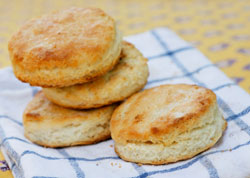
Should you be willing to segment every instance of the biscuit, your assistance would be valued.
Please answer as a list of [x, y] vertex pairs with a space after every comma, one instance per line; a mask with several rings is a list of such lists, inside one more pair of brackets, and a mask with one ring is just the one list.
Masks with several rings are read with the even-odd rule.
[[206, 150], [214, 145], [218, 141], [226, 127], [227, 124], [219, 110], [215, 95], [211, 90], [193, 85], [180, 84], [176, 85], [164, 85], [146, 90], [138, 93], [130, 97], [113, 112], [111, 120], [111, 135], [115, 143], [115, 151], [123, 160], [145, 164], [164, 164], [190, 158]]
[[97, 8], [71, 8], [66, 10], [60, 11], [31, 20], [24, 24], [17, 33], [13, 35], [9, 42], [8, 49], [14, 72], [17, 78], [23, 82], [27, 82], [34, 86], [51, 87], [63, 87], [86, 82], [94, 80], [95, 78], [104, 74], [108, 71], [112, 69], [114, 65], [118, 62], [121, 49], [121, 35], [116, 26], [115, 21], [101, 10]]
[[23, 114], [24, 134], [26, 138], [35, 143], [47, 147], [61, 147], [77, 145], [82, 145], [95, 143], [110, 138], [109, 122], [110, 122], [111, 115], [116, 105], [112, 105], [96, 109], [88, 110], [77, 110], [67, 109], [56, 105], [50, 102], [44, 95], [40, 90], [33, 99], [27, 106]]
[[143, 88], [147, 81], [148, 74], [149, 74], [148, 70], [147, 61], [137, 49], [131, 44], [127, 42], [122, 42], [122, 51], [121, 58], [119, 62], [112, 71], [108, 72], [103, 76], [92, 82], [61, 88], [43, 88], [44, 93], [48, 99], [57, 104], [65, 107], [83, 109], [94, 108], [109, 104], [119, 101], [123, 100], [131, 95], [136, 92]]

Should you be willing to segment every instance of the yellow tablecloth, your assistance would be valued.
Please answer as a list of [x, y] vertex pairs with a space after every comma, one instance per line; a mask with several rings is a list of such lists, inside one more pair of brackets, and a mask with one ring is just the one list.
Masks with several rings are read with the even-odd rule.
[[[166, 26], [178, 33], [181, 37], [197, 46], [212, 62], [217, 64], [225, 73], [243, 88], [250, 93], [250, 0], [226, 0], [228, 1], [216, 0], [211, 1], [203, 0], [180, 0], [178, 1], [170, 0], [98, 0], [46, 0], [0, 0], [0, 68], [10, 65], [7, 48], [7, 44], [10, 37], [18, 28], [22, 24], [29, 19], [55, 10], [64, 9], [71, 6], [84, 7], [100, 7], [116, 19], [119, 26], [124, 35], [129, 35], [145, 31], [155, 27]], [[0, 177], [12, 177], [11, 171], [0, 171]], [[0, 152], [0, 160], [4, 159]], [[0, 167], [4, 166], [0, 161]]]

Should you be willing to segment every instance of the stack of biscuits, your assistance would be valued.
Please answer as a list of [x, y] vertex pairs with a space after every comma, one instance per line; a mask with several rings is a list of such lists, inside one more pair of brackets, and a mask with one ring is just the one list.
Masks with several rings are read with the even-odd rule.
[[[38, 92], [26, 108], [23, 115], [23, 120], [26, 137], [33, 142], [46, 147], [60, 147], [95, 143], [112, 137], [115, 142], [115, 150], [121, 158], [128, 161], [146, 164], [164, 164], [190, 158], [211, 147], [218, 141], [226, 127], [226, 122], [218, 107], [216, 96], [211, 90], [194, 85], [179, 84], [175, 85], [164, 85], [139, 92], [146, 84], [148, 76], [148, 70], [147, 61], [137, 49], [130, 43], [123, 41], [120, 33], [116, 26], [115, 21], [101, 10], [96, 8], [71, 8], [66, 10], [43, 16], [28, 22], [12, 37], [9, 43], [9, 51], [14, 73], [18, 79], [31, 85], [42, 87], [42, 91]], [[121, 105], [117, 106], [122, 100], [125, 100]]]
[[121, 34], [117, 27], [115, 22], [111, 17], [101, 10], [97, 8], [71, 8], [66, 10], [60, 11], [31, 20], [22, 26], [18, 32], [14, 34], [9, 43], [9, 52], [13, 67], [14, 73], [19, 80], [26, 82], [33, 86], [38, 86], [42, 87], [42, 91], [38, 92], [26, 108], [23, 115], [23, 122], [25, 131], [25, 135], [28, 139], [37, 144], [48, 147], [60, 147], [96, 143], [96, 142], [110, 138], [110, 132], [109, 125], [112, 113], [119, 102], [123, 100], [142, 89], [147, 82], [148, 72], [147, 60], [142, 55], [132, 44], [122, 40]]

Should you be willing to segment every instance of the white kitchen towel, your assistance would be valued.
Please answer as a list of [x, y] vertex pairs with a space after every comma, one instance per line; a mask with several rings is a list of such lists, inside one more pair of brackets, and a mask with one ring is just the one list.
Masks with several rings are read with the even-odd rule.
[[190, 44], [182, 40], [173, 32], [166, 28], [159, 28], [146, 32], [124, 38], [134, 44], [149, 60], [148, 62], [150, 73], [145, 89], [164, 84], [174, 84], [179, 83], [196, 84], [211, 89], [216, 93], [218, 102], [221, 110], [228, 123], [228, 126], [222, 138], [210, 149], [188, 160], [161, 166], [139, 165], [121, 160], [114, 151], [114, 141], [108, 140], [97, 144], [86, 146], [77, 146], [68, 148], [54, 149], [41, 147], [32, 143], [23, 136], [22, 114], [25, 107], [39, 89], [20, 82], [14, 76], [11, 68], [6, 68], [0, 71], [0, 130], [1, 148], [5, 155], [7, 161], [15, 177], [51, 178], [64, 177], [71, 178], [75, 177], [82, 178], [92, 178], [145, 177], [192, 178], [196, 177], [201, 178], [241, 178], [250, 177], [250, 95], [243, 90], [222, 73], [215, 64], [211, 64], [209, 60]]

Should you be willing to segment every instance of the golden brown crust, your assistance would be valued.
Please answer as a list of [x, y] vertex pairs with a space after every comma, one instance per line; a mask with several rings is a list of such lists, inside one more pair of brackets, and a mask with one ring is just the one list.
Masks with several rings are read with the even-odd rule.
[[[177, 84], [179, 85], [164, 85], [143, 91], [132, 96], [125, 101], [125, 102], [115, 109], [111, 119], [111, 131], [112, 137], [117, 143], [138, 142], [143, 142], [162, 143], [166, 144], [172, 143], [171, 135], [173, 139], [175, 134], [179, 134], [183, 132], [191, 130], [194, 126], [199, 124], [201, 116], [209, 110], [216, 102], [216, 95], [211, 90], [193, 85]], [[166, 139], [166, 135], [171, 138]]]
[[46, 87], [52, 87], [54, 86], [61, 87], [89, 81], [105, 73], [113, 67], [118, 62], [118, 58], [121, 49], [120, 44], [121, 38], [119, 33], [116, 28], [114, 20], [98, 8], [71, 8], [66, 10], [53, 13], [49, 15], [45, 15], [40, 18], [30, 20], [20, 28], [18, 32], [14, 34], [9, 42], [9, 51], [15, 74], [19, 79], [32, 85], [36, 85]]
[[43, 88], [43, 91], [47, 98], [53, 102], [64, 107], [79, 109], [97, 108], [98, 107], [114, 103], [123, 100], [144, 87], [147, 81], [148, 73], [147, 59], [145, 59], [139, 51], [131, 44], [127, 42], [123, 41], [121, 57], [119, 62], [114, 69], [92, 82], [61, 88]]
[[28, 139], [37, 144], [47, 147], [60, 147], [78, 145], [97, 143], [98, 142], [109, 138], [110, 136], [109, 124], [112, 113], [116, 105], [112, 105], [96, 109], [86, 110], [76, 110], [64, 108], [56, 105], [50, 102], [44, 95], [40, 90], [35, 96], [32, 101], [28, 104], [23, 114], [23, 123], [24, 127], [25, 135]]

